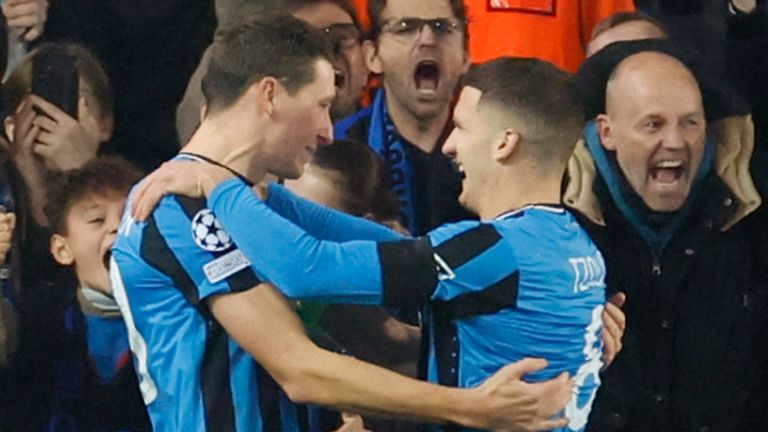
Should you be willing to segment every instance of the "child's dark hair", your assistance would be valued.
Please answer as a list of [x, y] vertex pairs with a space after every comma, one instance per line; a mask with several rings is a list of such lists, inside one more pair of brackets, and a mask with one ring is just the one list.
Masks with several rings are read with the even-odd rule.
[[365, 144], [347, 140], [337, 140], [332, 145], [318, 148], [310, 164], [324, 170], [333, 171], [341, 191], [341, 200], [342, 210], [358, 216], [372, 215], [375, 220], [386, 221], [400, 219], [400, 205], [396, 195], [390, 188], [386, 166], [375, 153]]
[[66, 219], [69, 211], [74, 204], [85, 198], [95, 196], [105, 196], [116, 192], [127, 195], [131, 187], [143, 176], [142, 172], [124, 159], [113, 156], [103, 156], [90, 161], [80, 168], [70, 170], [54, 174], [49, 178], [46, 193], [47, 202], [44, 211], [53, 233], [66, 234]]

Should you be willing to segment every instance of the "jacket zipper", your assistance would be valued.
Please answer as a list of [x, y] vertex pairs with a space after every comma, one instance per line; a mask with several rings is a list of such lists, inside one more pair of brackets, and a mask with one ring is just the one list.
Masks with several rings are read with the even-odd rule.
[[652, 273], [655, 276], [660, 276], [662, 271], [661, 264], [658, 258], [654, 254], [653, 258]]

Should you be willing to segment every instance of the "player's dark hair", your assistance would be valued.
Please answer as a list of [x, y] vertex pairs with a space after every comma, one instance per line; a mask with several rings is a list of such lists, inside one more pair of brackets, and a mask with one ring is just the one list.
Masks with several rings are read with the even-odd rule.
[[508, 114], [524, 127], [528, 134], [521, 136], [527, 151], [536, 152], [540, 161], [564, 162], [568, 160], [577, 141], [580, 137], [585, 121], [584, 111], [570, 74], [545, 61], [536, 59], [504, 57], [473, 67], [463, 79], [463, 85], [475, 88], [483, 92], [479, 104], [490, 104]]
[[206, 73], [202, 80], [202, 90], [210, 114], [230, 106], [255, 82], [266, 77], [273, 77], [281, 82], [288, 92], [293, 94], [307, 84], [313, 81], [315, 74], [314, 64], [319, 60], [331, 61], [322, 37], [318, 30], [313, 29], [304, 22], [284, 13], [249, 16], [233, 22], [228, 26], [218, 31], [210, 51], [210, 62]]
[[47, 200], [44, 211], [53, 233], [66, 235], [66, 219], [71, 208], [80, 201], [95, 196], [105, 196], [115, 193], [127, 195], [131, 187], [142, 177], [142, 173], [135, 167], [124, 159], [114, 156], [102, 156], [90, 161], [80, 168], [53, 174], [48, 181], [46, 194]]

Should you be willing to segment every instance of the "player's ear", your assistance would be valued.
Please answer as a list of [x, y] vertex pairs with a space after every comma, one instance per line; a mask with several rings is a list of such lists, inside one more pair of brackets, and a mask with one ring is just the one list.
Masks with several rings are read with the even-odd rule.
[[50, 241], [50, 251], [57, 263], [66, 266], [74, 265], [74, 257], [69, 247], [65, 237], [59, 234], [52, 234]]
[[494, 142], [494, 146], [492, 150], [493, 156], [494, 159], [499, 162], [503, 162], [509, 159], [518, 147], [521, 139], [520, 133], [515, 128], [506, 128], [500, 136]]

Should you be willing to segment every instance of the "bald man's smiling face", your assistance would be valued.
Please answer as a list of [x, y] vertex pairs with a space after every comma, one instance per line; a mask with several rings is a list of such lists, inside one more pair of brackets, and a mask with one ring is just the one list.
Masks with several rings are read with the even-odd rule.
[[689, 70], [678, 61], [666, 55], [653, 52], [645, 52], [628, 57], [617, 68], [608, 84], [606, 96], [606, 113], [598, 116], [597, 120], [601, 141], [606, 150], [614, 151], [620, 168], [630, 184], [650, 209], [660, 212], [672, 212], [680, 209], [688, 197], [703, 157], [706, 140], [706, 123], [701, 94], [697, 82]]

